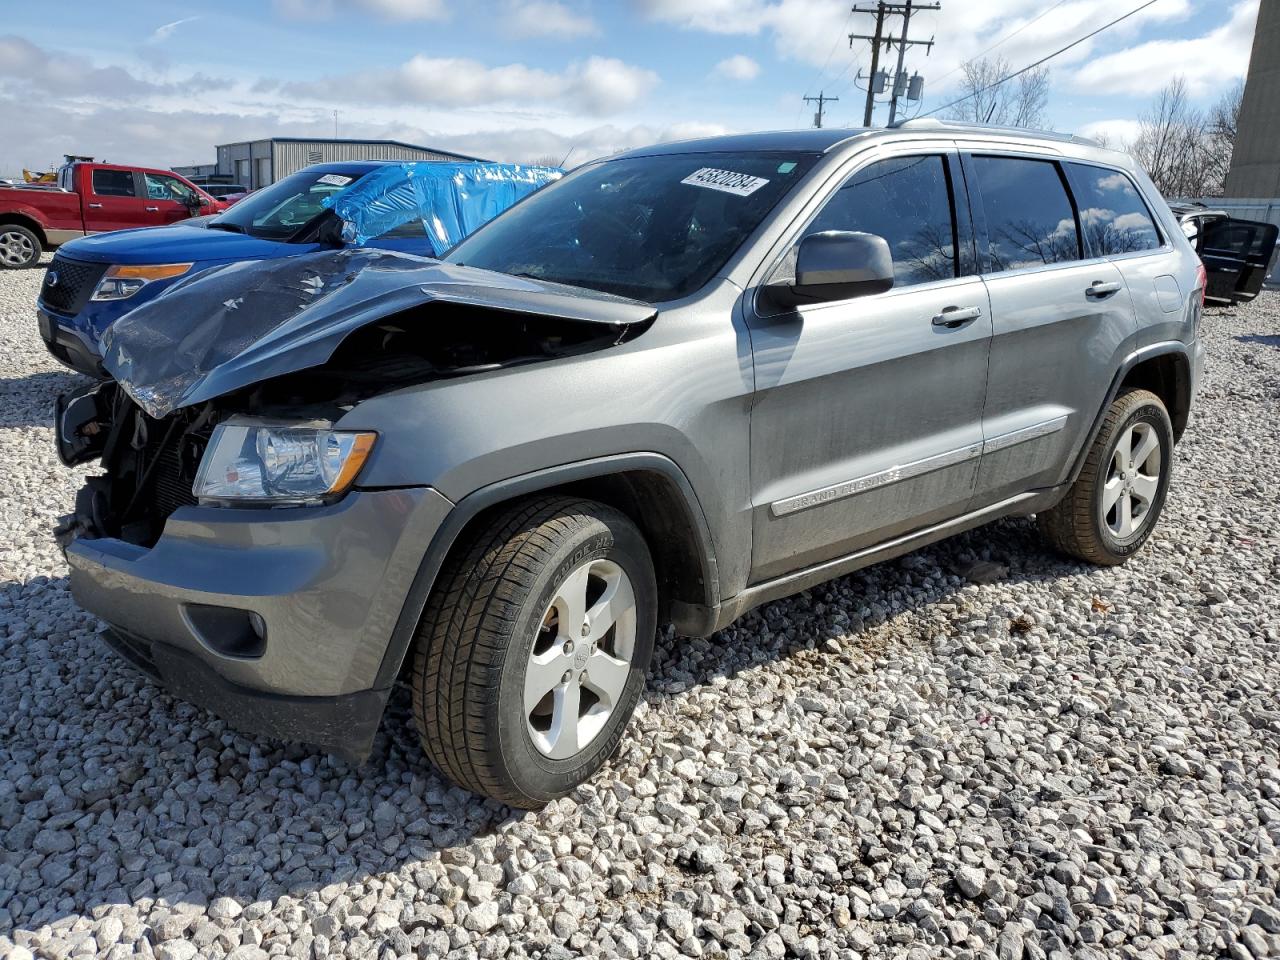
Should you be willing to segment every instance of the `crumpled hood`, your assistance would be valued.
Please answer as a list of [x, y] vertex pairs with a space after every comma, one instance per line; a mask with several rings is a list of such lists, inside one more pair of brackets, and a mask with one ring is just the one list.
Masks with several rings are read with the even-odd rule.
[[[148, 414], [159, 419], [177, 408], [199, 403], [257, 382], [323, 364], [351, 331], [392, 314], [437, 301], [491, 308], [516, 315], [538, 315], [591, 323], [623, 326], [646, 321], [657, 312], [651, 305], [615, 296], [375, 249], [325, 250], [284, 260], [239, 262], [212, 268], [184, 280], [118, 320], [103, 334], [104, 367]], [[421, 315], [422, 323], [433, 320], [429, 311]]]

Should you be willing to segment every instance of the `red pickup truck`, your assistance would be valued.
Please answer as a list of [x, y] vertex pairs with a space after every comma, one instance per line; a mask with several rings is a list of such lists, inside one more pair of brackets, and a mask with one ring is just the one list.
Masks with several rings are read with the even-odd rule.
[[42, 251], [87, 234], [138, 227], [167, 225], [196, 215], [220, 212], [228, 205], [171, 171], [91, 162], [72, 162], [59, 169], [57, 187], [0, 187], [0, 269], [14, 269], [37, 264]]

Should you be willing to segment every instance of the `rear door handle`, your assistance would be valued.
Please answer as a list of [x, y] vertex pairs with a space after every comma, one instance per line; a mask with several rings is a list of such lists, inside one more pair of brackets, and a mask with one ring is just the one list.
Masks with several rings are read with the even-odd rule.
[[960, 327], [978, 318], [983, 314], [979, 306], [960, 307], [952, 306], [943, 309], [941, 313], [933, 317], [932, 325], [954, 329]]
[[144, 208], [146, 212], [159, 212], [160, 207], [156, 206], [148, 206]]
[[1086, 296], [1093, 297], [1104, 297], [1119, 292], [1121, 285], [1119, 282], [1111, 281], [1106, 282], [1100, 281], [1095, 281], [1086, 291]]
[[88, 204], [88, 208], [95, 209], [101, 209], [103, 205], [100, 203], [94, 203], [92, 202]]

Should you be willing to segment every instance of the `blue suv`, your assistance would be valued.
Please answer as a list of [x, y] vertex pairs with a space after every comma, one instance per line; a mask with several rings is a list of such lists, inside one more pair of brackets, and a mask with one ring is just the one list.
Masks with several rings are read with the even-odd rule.
[[114, 321], [177, 282], [212, 267], [235, 262], [293, 257], [333, 246], [358, 244], [434, 258], [523, 195], [560, 176], [561, 171], [550, 168], [481, 163], [409, 163], [390, 160], [315, 164], [250, 195], [219, 215], [192, 219], [172, 226], [118, 231], [76, 239], [60, 247], [47, 272], [37, 300], [38, 328], [52, 355], [68, 367], [94, 377], [106, 378], [101, 362], [100, 337]]

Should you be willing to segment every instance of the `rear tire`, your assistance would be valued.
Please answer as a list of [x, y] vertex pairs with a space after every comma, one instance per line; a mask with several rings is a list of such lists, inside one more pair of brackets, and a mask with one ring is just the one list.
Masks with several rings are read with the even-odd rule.
[[1120, 565], [1141, 548], [1155, 527], [1166, 497], [1172, 469], [1174, 442], [1171, 421], [1162, 400], [1150, 391], [1134, 389], [1121, 393], [1111, 405], [1080, 474], [1058, 505], [1037, 515], [1038, 525], [1044, 536], [1060, 551], [1082, 560], [1101, 565]]
[[42, 251], [41, 241], [35, 233], [25, 227], [11, 223], [0, 225], [0, 269], [20, 269], [35, 266], [39, 261]]
[[642, 691], [656, 633], [657, 589], [650, 553], [641, 533], [626, 516], [598, 502], [560, 497], [538, 497], [503, 508], [451, 552], [427, 606], [416, 640], [412, 670], [413, 708], [423, 746], [433, 763], [457, 785], [516, 807], [535, 808], [566, 794], [593, 775], [615, 750]]

